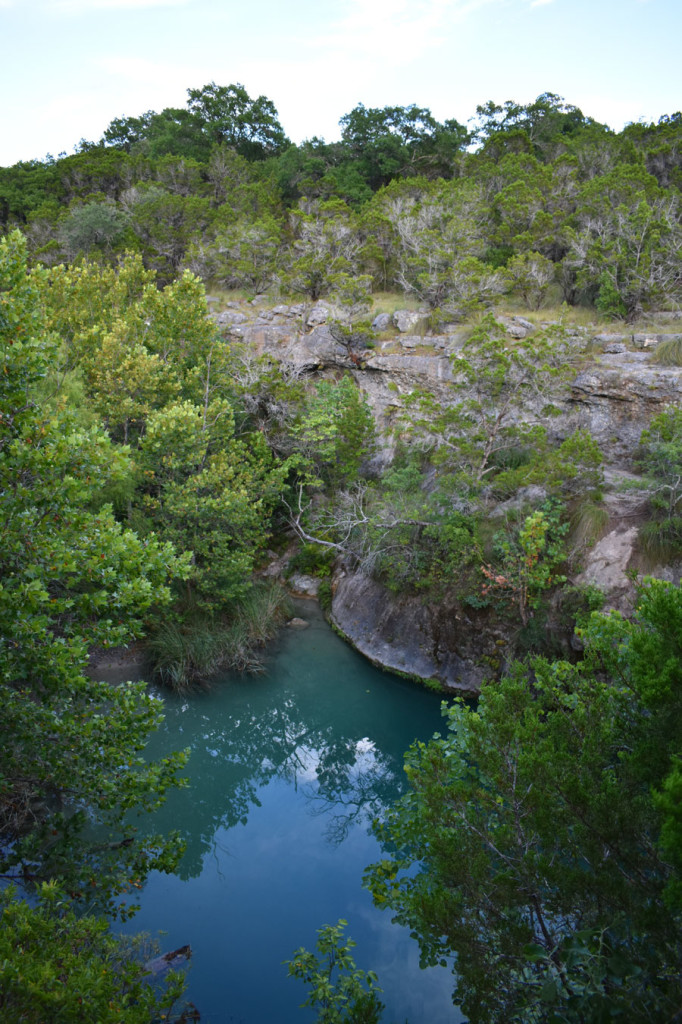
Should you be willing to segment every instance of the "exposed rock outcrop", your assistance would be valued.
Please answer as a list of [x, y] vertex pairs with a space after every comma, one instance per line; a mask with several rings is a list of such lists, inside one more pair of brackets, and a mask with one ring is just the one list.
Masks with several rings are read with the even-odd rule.
[[491, 673], [491, 668], [482, 666], [481, 659], [484, 649], [473, 623], [459, 607], [448, 604], [436, 606], [424, 604], [417, 596], [390, 594], [380, 583], [360, 573], [343, 573], [336, 578], [331, 609], [331, 621], [355, 648], [375, 664], [398, 673], [424, 680], [433, 680], [450, 689], [473, 693], [477, 692], [484, 678]]
[[[639, 524], [646, 513], [647, 494], [622, 489], [644, 428], [665, 405], [682, 401], [682, 367], [655, 365], [651, 355], [662, 341], [682, 339], [681, 334], [611, 332], [591, 335], [583, 328], [574, 328], [576, 345], [583, 354], [583, 366], [566, 392], [551, 397], [559, 413], [548, 419], [545, 409], [546, 396], [539, 395], [515, 413], [517, 420], [544, 424], [554, 441], [561, 441], [579, 429], [587, 429], [598, 443], [606, 461], [606, 508], [610, 519], [604, 536], [586, 553], [584, 567], [576, 582], [598, 585], [607, 594], [607, 605], [628, 613], [632, 608], [633, 586], [627, 570], [632, 567]], [[300, 373], [350, 371], [367, 398], [381, 430], [390, 424], [405, 395], [417, 387], [430, 389], [442, 402], [453, 401], [453, 359], [469, 335], [466, 326], [452, 324], [433, 334], [424, 311], [377, 315], [372, 326], [383, 335], [374, 347], [353, 351], [333, 325], [334, 310], [322, 302], [311, 308], [305, 304], [281, 305], [268, 309], [258, 304], [247, 313], [231, 308], [215, 317], [227, 336], [238, 339], [255, 355], [268, 355]], [[432, 679], [449, 688], [475, 693], [484, 678], [503, 664], [510, 638], [452, 599], [429, 605], [417, 596], [392, 594], [367, 576], [346, 570], [336, 577], [330, 616], [335, 626], [371, 661], [391, 670], [424, 679]], [[511, 337], [532, 336], [538, 325], [519, 316], [503, 320]], [[390, 441], [385, 441], [375, 460], [377, 467], [391, 459]], [[543, 492], [539, 489], [511, 499], [540, 504]], [[677, 569], [663, 567], [654, 574], [679, 581]], [[309, 593], [308, 587], [294, 585], [298, 593]], [[589, 343], [594, 354], [591, 358], [584, 351]]]

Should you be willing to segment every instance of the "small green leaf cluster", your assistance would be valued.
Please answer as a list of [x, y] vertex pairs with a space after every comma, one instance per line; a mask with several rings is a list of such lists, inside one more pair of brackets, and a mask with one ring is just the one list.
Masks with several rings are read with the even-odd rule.
[[289, 976], [297, 978], [309, 986], [309, 995], [301, 1007], [311, 1007], [317, 1010], [316, 1020], [321, 1024], [376, 1024], [381, 1018], [384, 1007], [378, 996], [377, 977], [373, 971], [365, 972], [357, 967], [351, 951], [355, 945], [355, 941], [343, 934], [348, 922], [340, 918], [336, 925], [328, 925], [319, 930], [315, 953], [302, 947], [295, 952], [291, 960], [286, 962]]

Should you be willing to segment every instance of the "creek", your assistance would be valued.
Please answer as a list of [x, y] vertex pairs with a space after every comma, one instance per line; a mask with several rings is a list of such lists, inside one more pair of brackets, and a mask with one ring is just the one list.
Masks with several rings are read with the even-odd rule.
[[425, 740], [441, 728], [440, 697], [399, 678], [380, 672], [338, 638], [313, 604], [298, 610], [311, 624], [305, 631], [285, 630], [268, 657], [266, 674], [255, 679], [229, 675], [216, 680], [209, 690], [185, 696], [164, 693], [165, 722], [150, 744], [150, 757], [160, 757], [172, 749], [189, 748], [188, 788], [172, 793], [149, 827], [180, 830], [188, 845], [176, 876], [153, 873], [138, 898], [142, 908], [124, 929], [159, 934], [163, 952], [190, 943], [193, 952], [187, 996], [201, 1012], [202, 1024], [302, 1024], [315, 1019], [314, 1011], [298, 1009], [308, 993], [302, 983], [288, 976], [284, 963], [300, 945], [313, 950], [317, 929], [345, 917], [359, 967], [376, 970], [386, 1006], [384, 1022], [452, 1024], [462, 1019], [450, 1001], [454, 981], [448, 969], [419, 969], [418, 947], [407, 930], [391, 923], [390, 913], [376, 908], [362, 884], [363, 868], [381, 857], [381, 849], [370, 829], [371, 821], [404, 792], [403, 753], [415, 739]]

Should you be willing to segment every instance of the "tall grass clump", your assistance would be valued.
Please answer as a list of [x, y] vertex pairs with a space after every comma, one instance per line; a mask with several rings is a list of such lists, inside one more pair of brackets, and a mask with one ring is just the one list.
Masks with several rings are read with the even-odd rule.
[[654, 566], [668, 563], [680, 558], [682, 554], [682, 517], [671, 517], [663, 520], [652, 519], [641, 526], [638, 536], [638, 548], [645, 561], [645, 565], [650, 568]]
[[658, 343], [653, 353], [652, 362], [664, 366], [682, 366], [682, 338], [672, 338]]
[[290, 602], [287, 594], [277, 583], [255, 585], [227, 620], [201, 620], [169, 621], [160, 624], [147, 638], [146, 651], [152, 672], [163, 684], [178, 692], [200, 685], [222, 670], [256, 674], [263, 671], [263, 661], [259, 652], [276, 634], [281, 625], [291, 614]]
[[570, 539], [574, 552], [585, 551], [594, 545], [603, 535], [609, 523], [609, 512], [603, 504], [590, 501], [582, 501], [573, 509], [570, 519]]

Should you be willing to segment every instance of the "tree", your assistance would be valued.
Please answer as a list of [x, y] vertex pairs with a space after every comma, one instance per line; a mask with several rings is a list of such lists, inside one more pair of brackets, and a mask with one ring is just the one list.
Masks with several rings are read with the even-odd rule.
[[476, 302], [484, 302], [503, 290], [501, 276], [477, 260], [485, 251], [486, 214], [482, 207], [482, 195], [479, 186], [472, 181], [432, 182], [418, 179], [407, 182], [395, 182], [377, 194], [372, 204], [373, 212], [389, 226], [388, 255], [392, 265], [394, 279], [406, 293], [414, 295], [434, 309], [441, 308], [453, 315], [464, 316]]
[[272, 102], [262, 95], [253, 100], [241, 84], [219, 86], [212, 82], [200, 89], [188, 89], [188, 109], [212, 145], [225, 143], [250, 160], [260, 160], [279, 152], [287, 145], [288, 141], [278, 119], [277, 111]]
[[605, 314], [632, 320], [654, 302], [674, 301], [679, 293], [682, 234], [679, 218], [679, 200], [674, 191], [660, 189], [655, 179], [640, 167], [621, 166], [608, 174], [595, 178], [583, 187], [578, 198], [574, 228], [568, 233], [569, 251], [564, 262], [576, 271], [578, 283]]
[[318, 383], [300, 423], [293, 431], [295, 450], [303, 456], [318, 484], [323, 483], [333, 488], [354, 483], [358, 477], [362, 464], [372, 453], [375, 441], [375, 428], [373, 416], [365, 398], [350, 376], [344, 376], [337, 384], [322, 380]]
[[128, 197], [130, 226], [142, 245], [148, 263], [168, 281], [175, 277], [183, 264], [189, 246], [211, 223], [213, 216], [209, 200], [195, 195], [187, 197], [171, 193], [156, 185], [145, 188], [134, 189]]
[[280, 492], [289, 467], [275, 463], [261, 435], [257, 434], [245, 442], [234, 437], [234, 415], [224, 399], [214, 399], [202, 408], [187, 401], [167, 405], [150, 416], [145, 435], [141, 440], [139, 458], [144, 482], [138, 505], [149, 522], [180, 549], [192, 549], [192, 567], [187, 579], [185, 593], [189, 605], [197, 605], [208, 613], [223, 613], [245, 596], [251, 587], [255, 560], [264, 548], [269, 535], [270, 515]]
[[499, 153], [510, 139], [525, 135], [530, 149], [541, 157], [551, 158], [556, 155], [571, 137], [582, 134], [586, 130], [594, 127], [607, 132], [606, 126], [600, 125], [584, 115], [580, 109], [565, 103], [563, 97], [548, 92], [542, 94], [532, 103], [523, 105], [507, 100], [502, 106], [490, 101], [477, 107], [478, 123], [473, 136], [483, 143], [486, 150]]
[[555, 276], [555, 268], [552, 262], [536, 251], [515, 256], [506, 264], [506, 275], [509, 286], [520, 294], [529, 309], [536, 310], [540, 308], [546, 295], [549, 286]]
[[0, 397], [0, 598], [0, 683], [3, 711], [0, 751], [0, 875], [30, 885], [56, 877], [73, 899], [114, 912], [129, 912], [117, 899], [153, 869], [171, 870], [181, 852], [177, 840], [153, 836], [140, 840], [131, 814], [158, 806], [185, 758], [178, 754], [149, 765], [141, 755], [148, 736], [160, 719], [160, 703], [146, 694], [142, 683], [113, 687], [85, 674], [89, 647], [124, 644], [142, 633], [149, 610], [170, 600], [169, 581], [186, 575], [188, 560], [152, 535], [143, 541], [116, 522], [110, 507], [100, 503], [103, 488], [130, 472], [126, 451], [116, 451], [101, 430], [82, 428], [66, 408], [58, 416], [42, 415], [36, 401], [38, 389], [55, 354], [57, 341], [44, 330], [40, 287], [47, 273], [27, 274], [25, 241], [17, 231], [0, 241], [0, 334], [3, 388]]
[[543, 592], [553, 586], [565, 582], [566, 577], [558, 574], [555, 569], [566, 559], [562, 539], [567, 531], [567, 525], [560, 522], [560, 509], [553, 503], [548, 503], [527, 516], [516, 538], [512, 540], [501, 534], [495, 537], [499, 564], [494, 570], [490, 565], [481, 566], [486, 582], [482, 590], [484, 596], [499, 590], [509, 593], [517, 606], [522, 625], [527, 626], [533, 609], [537, 608]]
[[382, 108], [367, 108], [360, 103], [355, 109], [341, 118], [342, 138], [358, 165], [360, 173], [374, 191], [398, 177], [420, 175], [446, 178], [451, 177], [455, 159], [469, 141], [469, 134], [464, 126], [452, 119], [439, 124], [427, 108], [420, 108], [413, 104], [407, 107], [393, 106]]
[[281, 279], [290, 290], [303, 292], [315, 301], [332, 287], [336, 274], [354, 275], [363, 256], [364, 244], [356, 218], [348, 206], [342, 201], [337, 199], [326, 202], [301, 200], [298, 209], [290, 214], [290, 224], [293, 236], [291, 262], [281, 274]]
[[562, 331], [551, 330], [522, 341], [512, 341], [489, 313], [473, 332], [463, 348], [452, 359], [454, 377], [450, 399], [443, 401], [432, 393], [416, 390], [406, 397], [394, 429], [401, 435], [415, 439], [422, 449], [429, 452], [434, 463], [456, 475], [463, 490], [473, 493], [480, 491], [482, 482], [501, 469], [505, 453], [537, 445], [546, 436], [542, 420], [551, 406], [554, 389], [561, 386], [570, 371], [566, 339]]
[[367, 880], [377, 903], [387, 906], [417, 934], [424, 964], [456, 962], [456, 999], [472, 1022], [595, 1022], [623, 1018], [653, 1021], [675, 1018], [680, 1003], [679, 950], [679, 808], [673, 796], [679, 786], [680, 704], [682, 697], [682, 591], [671, 585], [652, 580], [640, 590], [637, 612], [630, 622], [617, 615], [594, 614], [582, 635], [587, 655], [581, 665], [535, 659], [530, 666], [515, 665], [504, 680], [484, 685], [477, 709], [458, 700], [447, 711], [448, 735], [413, 747], [406, 760], [411, 791], [377, 828], [390, 856], [369, 869]]

